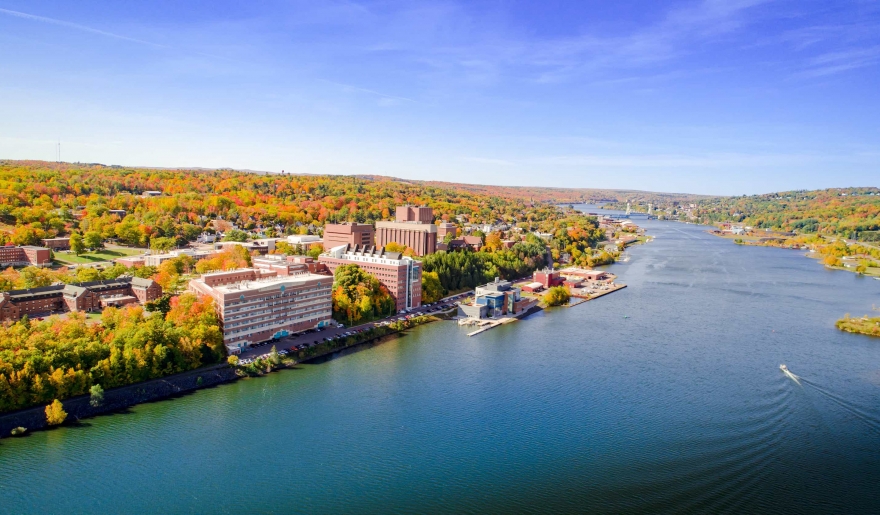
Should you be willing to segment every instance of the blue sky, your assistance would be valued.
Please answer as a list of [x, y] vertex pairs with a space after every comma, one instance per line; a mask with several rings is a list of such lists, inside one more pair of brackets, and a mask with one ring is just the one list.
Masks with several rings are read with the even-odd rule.
[[55, 142], [61, 138], [62, 160], [130, 165], [224, 167], [305, 173], [375, 174], [489, 184], [619, 188], [718, 194], [740, 194], [804, 188], [880, 185], [880, 2], [865, 0], [822, 2], [808, 0], [614, 1], [513, 1], [423, 2], [249, 1], [64, 2], [0, 0], [0, 158], [54, 160]]

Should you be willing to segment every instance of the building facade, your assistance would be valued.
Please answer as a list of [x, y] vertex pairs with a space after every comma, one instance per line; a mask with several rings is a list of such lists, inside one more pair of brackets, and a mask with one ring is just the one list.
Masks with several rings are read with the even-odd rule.
[[545, 289], [564, 284], [565, 278], [557, 271], [548, 268], [546, 269], [533, 272], [533, 281], [541, 284]]
[[454, 239], [457, 235], [457, 225], [447, 222], [442, 222], [437, 227], [437, 239], [439, 243], [445, 241], [447, 235], [451, 234]]
[[70, 250], [70, 237], [57, 237], [55, 238], [50, 238], [42, 239], [43, 246], [52, 250]]
[[346, 245], [366, 247], [374, 245], [375, 230], [373, 226], [369, 224], [361, 224], [350, 222], [345, 223], [333, 224], [326, 224], [324, 228], [323, 239], [323, 247], [326, 252], [333, 248]]
[[44, 316], [71, 311], [95, 311], [110, 306], [118, 306], [134, 303], [144, 304], [162, 297], [162, 287], [151, 279], [121, 277], [113, 280], [68, 284], [62, 284], [24, 290], [16, 290], [0, 293], [0, 321], [15, 321], [26, 315], [31, 316]]
[[394, 222], [386, 221], [376, 222], [376, 246], [382, 248], [393, 242], [413, 249], [416, 255], [422, 256], [436, 252], [437, 248], [438, 232], [437, 226], [433, 224], [433, 211], [430, 207], [400, 206], [396, 208], [396, 218]]
[[217, 253], [214, 251], [206, 251], [190, 249], [180, 249], [176, 250], [173, 250], [167, 253], [147, 255], [143, 256], [145, 266], [153, 266], [157, 267], [166, 261], [168, 261], [183, 256], [189, 256], [195, 261], [208, 258]]
[[15, 266], [45, 266], [51, 264], [51, 252], [49, 248], [32, 246], [15, 246], [9, 245], [7, 246], [0, 246], [0, 266], [4, 267]]
[[327, 265], [328, 269], [332, 274], [340, 265], [355, 264], [375, 277], [384, 285], [395, 300], [397, 312], [421, 306], [421, 264], [413, 259], [396, 252], [388, 252], [381, 248], [352, 246], [347, 245], [334, 248], [319, 257], [319, 262]]
[[510, 282], [496, 278], [494, 282], [477, 287], [474, 294], [474, 302], [470, 304], [463, 304], [459, 306], [459, 315], [470, 318], [496, 318], [506, 315], [513, 315], [521, 313], [533, 305], [534, 301], [521, 298], [521, 289], [513, 286]]
[[332, 316], [332, 277], [309, 273], [307, 269], [281, 277], [274, 271], [255, 269], [242, 269], [203, 275], [189, 283], [189, 290], [200, 295], [207, 295], [213, 299], [220, 320], [225, 345], [230, 353], [236, 354], [254, 344], [329, 324]]

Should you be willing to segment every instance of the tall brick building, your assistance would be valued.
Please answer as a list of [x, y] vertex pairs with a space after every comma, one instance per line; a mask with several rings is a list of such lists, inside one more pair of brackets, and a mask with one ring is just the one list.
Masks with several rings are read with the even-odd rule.
[[376, 222], [376, 247], [383, 248], [393, 242], [413, 249], [416, 255], [421, 256], [433, 253], [437, 250], [438, 228], [433, 223], [433, 211], [430, 207], [400, 206], [396, 210], [396, 218], [394, 222], [386, 221]]
[[323, 239], [324, 250], [326, 251], [338, 246], [349, 245], [369, 246], [373, 245], [375, 229], [369, 224], [361, 224], [350, 222], [335, 224], [326, 224], [324, 228]]

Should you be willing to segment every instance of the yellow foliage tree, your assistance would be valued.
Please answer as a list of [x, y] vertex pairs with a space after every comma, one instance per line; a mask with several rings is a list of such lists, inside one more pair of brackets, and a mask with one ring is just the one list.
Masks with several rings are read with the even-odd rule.
[[49, 425], [60, 425], [66, 420], [67, 414], [63, 407], [62, 403], [57, 399], [55, 399], [52, 404], [45, 407], [46, 418]]

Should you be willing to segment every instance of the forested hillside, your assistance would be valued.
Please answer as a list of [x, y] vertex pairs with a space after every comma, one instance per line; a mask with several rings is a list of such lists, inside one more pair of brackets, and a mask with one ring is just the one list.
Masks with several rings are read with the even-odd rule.
[[755, 227], [838, 236], [865, 241], [880, 241], [880, 188], [862, 188], [830, 189], [814, 191], [795, 191], [738, 197], [721, 197], [700, 201], [693, 215], [701, 221], [710, 223], [732, 221]]
[[[171, 238], [179, 245], [195, 239], [209, 221], [221, 218], [247, 230], [264, 227], [267, 236], [279, 231], [304, 233], [318, 229], [326, 222], [346, 221], [369, 222], [392, 218], [396, 206], [406, 204], [429, 205], [439, 219], [448, 220], [464, 214], [468, 221], [480, 223], [504, 222], [550, 232], [560, 210], [548, 203], [531, 202], [521, 197], [476, 193], [449, 185], [443, 187], [385, 179], [339, 176], [259, 174], [231, 171], [133, 169], [98, 165], [0, 160], [0, 243], [39, 244], [41, 238], [69, 234], [72, 229], [102, 239], [112, 239], [126, 245], [147, 246], [156, 238]], [[150, 190], [160, 191], [162, 196], [143, 198], [140, 194]], [[110, 212], [123, 209], [125, 214]]]

